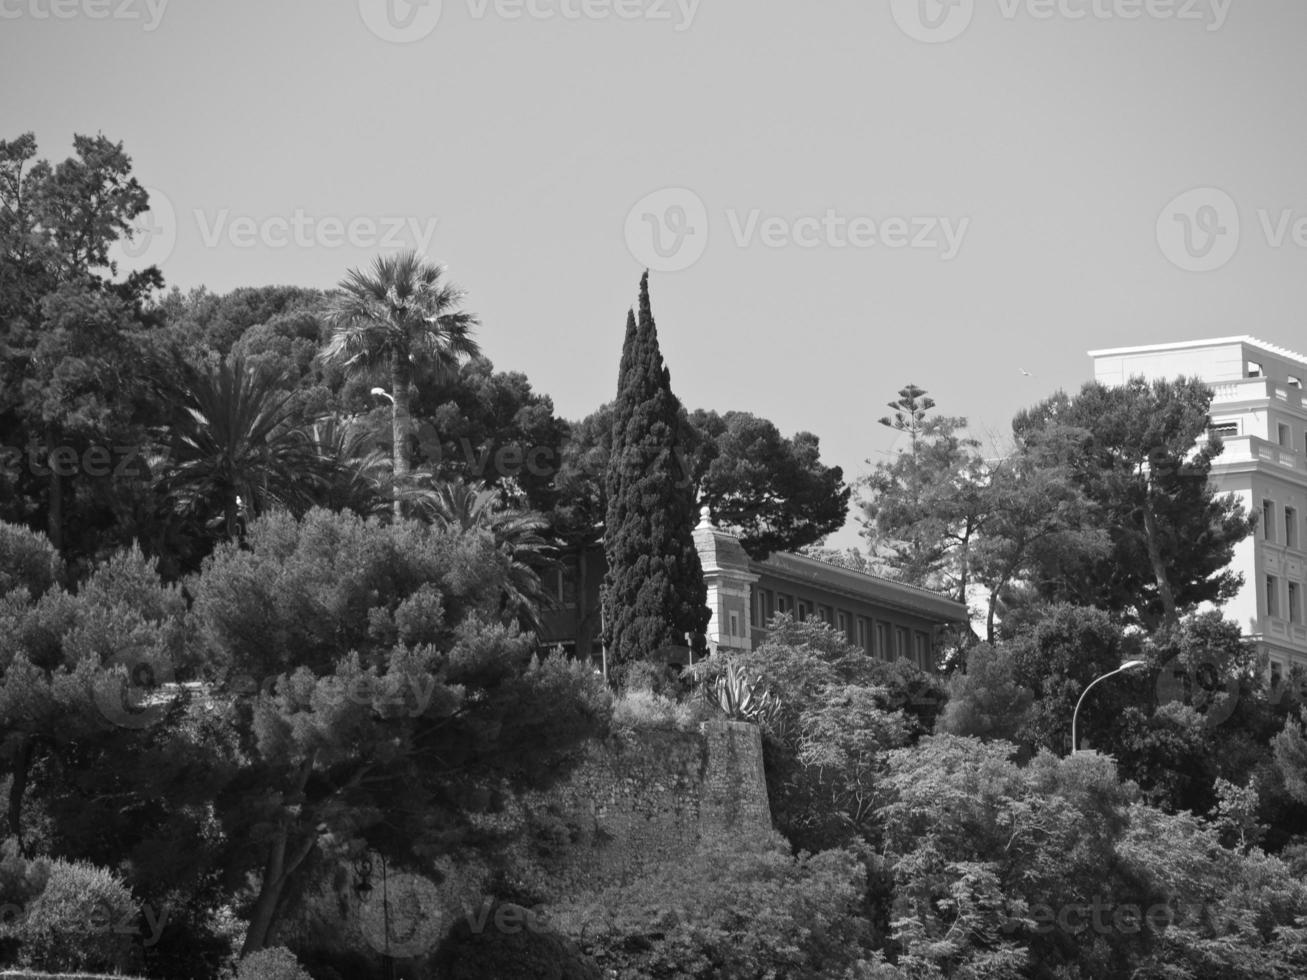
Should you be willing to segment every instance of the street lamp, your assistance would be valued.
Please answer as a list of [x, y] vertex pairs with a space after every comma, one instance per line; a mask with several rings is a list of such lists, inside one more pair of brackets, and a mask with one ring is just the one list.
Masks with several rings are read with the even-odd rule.
[[1095, 679], [1085, 688], [1077, 702], [1073, 715], [1072, 724], [1072, 740], [1071, 755], [1079, 751], [1077, 737], [1077, 718], [1082, 703], [1089, 690], [1101, 681], [1122, 672], [1146, 666], [1146, 662], [1141, 660], [1132, 660], [1124, 663], [1118, 668]]
[[383, 387], [374, 387], [370, 391], [371, 395], [387, 398], [393, 405], [395, 402], [393, 396], [388, 393]]

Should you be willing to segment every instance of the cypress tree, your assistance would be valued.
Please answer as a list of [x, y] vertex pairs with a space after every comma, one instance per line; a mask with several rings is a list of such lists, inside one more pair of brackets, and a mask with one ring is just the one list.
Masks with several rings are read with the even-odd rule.
[[664, 365], [651, 308], [646, 270], [640, 284], [639, 319], [629, 310], [615, 405], [611, 453], [605, 477], [607, 504], [604, 543], [608, 567], [603, 588], [604, 640], [612, 664], [619, 665], [645, 658], [667, 646], [689, 646], [697, 656], [706, 653], [705, 631], [710, 616], [701, 564], [692, 537], [696, 518], [694, 491], [684, 464], [686, 415], [671, 388], [670, 373]]

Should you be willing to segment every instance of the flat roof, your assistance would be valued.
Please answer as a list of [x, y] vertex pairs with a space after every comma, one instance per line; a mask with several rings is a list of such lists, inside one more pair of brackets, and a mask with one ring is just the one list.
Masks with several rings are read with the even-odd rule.
[[1253, 347], [1276, 356], [1307, 364], [1307, 356], [1248, 335], [1200, 340], [1195, 340], [1138, 346], [1093, 350], [1087, 352], [1089, 357], [1115, 356], [1150, 353], [1157, 353], [1198, 348], [1240, 344]]

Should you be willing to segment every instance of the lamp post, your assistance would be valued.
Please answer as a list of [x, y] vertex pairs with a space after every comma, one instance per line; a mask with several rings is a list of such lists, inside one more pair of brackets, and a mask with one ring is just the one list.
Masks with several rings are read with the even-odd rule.
[[372, 395], [386, 398], [392, 405], [396, 404], [394, 398], [383, 387], [374, 387], [369, 391]]
[[1078, 751], [1077, 730], [1078, 713], [1086, 695], [1099, 682], [1117, 674], [1140, 667], [1146, 666], [1146, 662], [1141, 660], [1132, 660], [1124, 663], [1116, 669], [1100, 676], [1091, 682], [1080, 695], [1073, 713], [1071, 732], [1072, 739], [1071, 754], [1073, 755]]

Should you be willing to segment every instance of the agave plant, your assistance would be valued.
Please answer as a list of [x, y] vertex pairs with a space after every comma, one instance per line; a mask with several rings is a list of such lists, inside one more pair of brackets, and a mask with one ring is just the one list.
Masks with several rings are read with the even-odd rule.
[[728, 719], [749, 721], [772, 729], [776, 728], [780, 720], [780, 703], [773, 693], [767, 689], [762, 678], [749, 674], [744, 665], [728, 659], [714, 676], [705, 680], [702, 689], [705, 698], [721, 710]]

